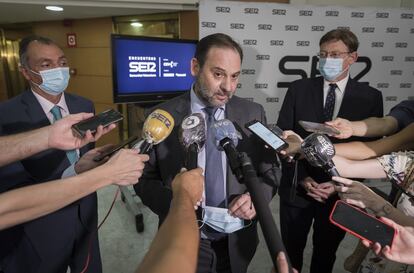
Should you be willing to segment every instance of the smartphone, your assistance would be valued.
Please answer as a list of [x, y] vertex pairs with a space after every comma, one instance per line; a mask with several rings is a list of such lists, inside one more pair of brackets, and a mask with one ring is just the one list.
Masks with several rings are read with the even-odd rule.
[[289, 144], [285, 141], [275, 133], [262, 123], [259, 121], [255, 120], [250, 122], [249, 122], [244, 126], [261, 139], [269, 146], [278, 152], [279, 151], [287, 148]]
[[129, 138], [128, 139], [123, 141], [108, 151], [105, 152], [99, 155], [92, 159], [96, 162], [98, 162], [102, 160], [108, 156], [111, 156], [118, 151], [124, 147], [128, 145], [128, 146], [138, 139], [137, 135]]
[[383, 246], [387, 245], [391, 247], [396, 230], [391, 226], [385, 223], [379, 219], [343, 201], [338, 200], [335, 204], [329, 218], [331, 223], [359, 238], [367, 240], [373, 243], [378, 242]]
[[340, 131], [333, 127], [322, 123], [318, 123], [306, 121], [299, 120], [298, 122], [306, 131], [311, 132], [319, 133], [323, 134], [334, 135], [340, 134]]
[[117, 122], [123, 119], [123, 115], [117, 111], [116, 111], [112, 109], [109, 109], [105, 111], [94, 116], [90, 118], [73, 125], [72, 126], [73, 131], [81, 137], [85, 136], [87, 130], [89, 130], [93, 133], [95, 133], [97, 129], [98, 126], [101, 125], [104, 127], [108, 126], [113, 123]]

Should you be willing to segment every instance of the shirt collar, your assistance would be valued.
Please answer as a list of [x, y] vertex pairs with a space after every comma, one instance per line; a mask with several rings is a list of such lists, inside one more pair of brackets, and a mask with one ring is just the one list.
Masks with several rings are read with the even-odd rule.
[[55, 104], [51, 102], [32, 90], [31, 90], [34, 95], [38, 101], [41, 106], [43, 110], [46, 114], [50, 113], [51, 110], [55, 105], [59, 106], [61, 111], [63, 111], [62, 114], [62, 116], [68, 115], [69, 113], [69, 111], [65, 100], [65, 96], [63, 92], [62, 96], [57, 104]]
[[324, 79], [324, 90], [329, 88], [329, 84], [335, 83], [337, 85], [337, 89], [343, 94], [345, 90], [347, 83], [349, 79], [349, 73], [345, 78], [339, 81], [335, 82], [331, 82], [327, 81]]

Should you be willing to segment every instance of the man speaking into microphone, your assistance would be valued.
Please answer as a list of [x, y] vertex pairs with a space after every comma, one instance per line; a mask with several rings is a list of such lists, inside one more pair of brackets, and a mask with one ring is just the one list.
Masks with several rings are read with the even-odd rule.
[[267, 123], [263, 107], [256, 103], [234, 96], [240, 74], [243, 55], [241, 47], [230, 37], [224, 34], [216, 33], [205, 37], [199, 41], [194, 57], [191, 62], [191, 71], [196, 80], [189, 92], [157, 106], [171, 114], [176, 122], [175, 128], [166, 140], [155, 147], [138, 185], [134, 187], [144, 204], [158, 215], [161, 224], [167, 216], [172, 198], [171, 181], [184, 164], [186, 157], [185, 147], [180, 142], [180, 125], [184, 118], [193, 113], [202, 113], [206, 127], [206, 138], [204, 147], [198, 153], [198, 166], [204, 169], [205, 183], [202, 206], [202, 225], [200, 229], [200, 242], [197, 272], [245, 272], [255, 252], [258, 242], [255, 218], [256, 212], [245, 186], [239, 183], [229, 169], [224, 152], [218, 150], [215, 138], [215, 132], [211, 129], [215, 121], [226, 118], [232, 121], [242, 136], [237, 150], [247, 153], [253, 161], [268, 202], [273, 198], [277, 182], [275, 174], [274, 153], [265, 149], [263, 145], [244, 128], [245, 123], [255, 119]]

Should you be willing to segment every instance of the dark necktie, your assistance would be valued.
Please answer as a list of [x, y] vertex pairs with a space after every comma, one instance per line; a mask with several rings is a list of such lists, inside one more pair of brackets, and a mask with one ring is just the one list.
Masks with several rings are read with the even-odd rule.
[[331, 121], [333, 117], [334, 110], [335, 104], [335, 96], [336, 98], [335, 92], [337, 85], [333, 83], [334, 84], [329, 84], [329, 88], [325, 103], [324, 110], [324, 121]]
[[[50, 111], [52, 114], [54, 119], [53, 122], [55, 122], [60, 119], [62, 118], [61, 112], [59, 106], [55, 105]], [[66, 151], [66, 154], [70, 163], [71, 164], [72, 164], [78, 160], [78, 155], [76, 151], [77, 150], [68, 150], [70, 151]]]
[[214, 122], [215, 120], [214, 115], [217, 109], [212, 107], [203, 108], [207, 115], [206, 123], [207, 127], [207, 139], [205, 147], [206, 148], [205, 153], [206, 158], [205, 167], [205, 187], [206, 205], [216, 207], [224, 207], [225, 194], [224, 189], [224, 178], [222, 166], [222, 158], [221, 151], [219, 151], [216, 144], [215, 135]]

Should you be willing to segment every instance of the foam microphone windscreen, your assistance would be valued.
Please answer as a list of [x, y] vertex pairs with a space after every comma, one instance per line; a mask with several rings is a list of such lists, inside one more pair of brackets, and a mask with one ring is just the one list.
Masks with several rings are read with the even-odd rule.
[[214, 127], [216, 131], [215, 138], [216, 136], [217, 146], [220, 147], [219, 142], [220, 144], [220, 141], [226, 138], [228, 138], [233, 141], [234, 146], [238, 146], [238, 141], [241, 136], [237, 130], [236, 129], [234, 125], [230, 120], [226, 119], [221, 119], [223, 120], [219, 120], [214, 123]]
[[172, 131], [174, 127], [174, 118], [167, 112], [161, 109], [156, 109], [148, 116], [144, 123], [143, 128], [143, 138], [148, 142], [155, 145], [161, 142], [166, 138], [167, 138]]
[[181, 125], [181, 132], [179, 135], [180, 141], [187, 150], [191, 144], [196, 144], [199, 151], [205, 145], [206, 135], [206, 128], [204, 116], [200, 113], [193, 113], [184, 119]]
[[332, 160], [332, 158], [335, 154], [335, 149], [332, 143], [326, 135], [314, 133], [305, 138], [301, 146], [303, 152], [308, 162], [312, 165], [316, 167], [323, 167]]

